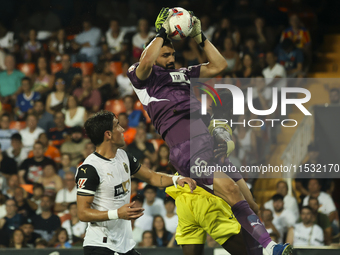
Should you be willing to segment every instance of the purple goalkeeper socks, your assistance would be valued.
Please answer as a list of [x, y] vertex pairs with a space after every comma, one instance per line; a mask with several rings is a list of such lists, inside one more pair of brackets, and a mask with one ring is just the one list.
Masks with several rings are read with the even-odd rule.
[[255, 240], [253, 236], [248, 233], [243, 227], [242, 230], [242, 235], [245, 242], [248, 255], [263, 255], [263, 249], [261, 245]]
[[243, 229], [249, 233], [255, 240], [265, 248], [272, 241], [268, 233], [258, 217], [251, 209], [248, 204], [246, 200], [242, 200], [232, 206], [232, 210], [236, 218], [241, 225]]

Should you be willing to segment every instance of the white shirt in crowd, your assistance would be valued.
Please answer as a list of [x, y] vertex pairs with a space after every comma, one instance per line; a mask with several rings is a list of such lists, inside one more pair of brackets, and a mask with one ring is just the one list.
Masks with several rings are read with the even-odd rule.
[[165, 211], [164, 203], [162, 199], [156, 197], [154, 203], [150, 206], [148, 205], [146, 201], [144, 201], [143, 206], [144, 210], [144, 214], [147, 215], [152, 216], [152, 217], [156, 215], [160, 215], [164, 218], [166, 214], [166, 209]]
[[9, 147], [6, 151], [6, 154], [7, 152], [8, 157], [12, 158], [16, 161], [18, 168], [24, 160], [28, 158], [27, 157], [29, 152], [30, 151], [24, 148], [22, 148], [18, 156], [15, 157], [13, 153], [13, 147]]
[[[298, 205], [296, 200], [293, 196], [287, 195], [284, 198], [283, 203], [284, 201], [284, 209], [291, 211], [295, 216], [296, 214], [296, 218], [298, 217], [299, 213]], [[264, 204], [264, 208], [267, 209], [272, 210], [270, 211], [274, 212], [273, 201], [272, 199], [271, 199]]]
[[79, 221], [79, 222], [72, 226], [71, 224], [71, 220], [66, 220], [66, 221], [62, 223], [62, 228], [65, 228], [67, 231], [69, 238], [69, 242], [72, 243], [72, 235], [74, 235], [78, 237], [81, 237], [85, 232], [87, 227], [87, 223]]
[[[277, 62], [271, 70], [269, 66], [262, 71], [262, 73], [265, 79], [267, 85], [273, 81], [274, 77], [278, 76], [282, 78], [286, 78], [286, 72], [283, 66], [278, 63]], [[277, 77], [277, 81], [273, 86], [278, 88], [278, 91], [280, 91], [282, 87], [286, 87], [286, 80], [284, 79], [280, 79], [280, 81]]]
[[[318, 197], [318, 201], [320, 205], [319, 209], [318, 211], [327, 215], [328, 215], [332, 212], [337, 210], [336, 209], [334, 202], [332, 198], [329, 194], [326, 193], [321, 191]], [[310, 196], [306, 196], [303, 201], [303, 206], [304, 206], [308, 205], [309, 199]]]
[[6, 216], [7, 215], [6, 206], [5, 204], [1, 205], [0, 206], [0, 219]]
[[116, 77], [117, 82], [120, 94], [120, 97], [125, 97], [127, 95], [133, 95], [133, 87], [132, 87], [130, 79], [126, 76], [124, 78], [123, 74], [121, 74]]
[[296, 216], [290, 211], [286, 209], [285, 208], [279, 216], [273, 211], [273, 224], [280, 234], [279, 242], [283, 242], [283, 238], [285, 234], [291, 226], [292, 228], [296, 222]]
[[151, 38], [155, 36], [155, 33], [150, 31], [147, 36], [146, 38], [142, 38], [140, 34], [141, 33], [136, 33], [132, 38], [132, 42], [133, 46], [137, 47], [138, 48], [143, 49], [145, 43], [147, 43]]
[[175, 214], [173, 217], [169, 218], [166, 216], [164, 218], [166, 230], [170, 232], [171, 233], [175, 233], [176, 231], [176, 230], [178, 223], [178, 216]]
[[22, 137], [22, 143], [25, 149], [30, 150], [32, 150], [35, 142], [38, 138], [41, 133], [45, 133], [45, 132], [42, 128], [38, 127], [31, 133], [28, 127], [27, 127], [24, 129], [20, 130], [20, 134]]
[[133, 240], [135, 241], [137, 245], [142, 241], [142, 237], [144, 230], [143, 230], [140, 228], [135, 226], [133, 230], [132, 231]]
[[59, 190], [56, 196], [55, 203], [62, 203], [64, 202], [69, 203], [76, 202], [77, 198], [77, 190], [76, 186], [70, 191], [66, 188]]
[[112, 54], [116, 54], [116, 53], [121, 51], [124, 37], [125, 36], [125, 32], [121, 30], [117, 38], [113, 38], [111, 33], [111, 29], [109, 29], [106, 33], [106, 41], [110, 50], [111, 55]]
[[302, 222], [297, 224], [294, 227], [294, 243], [293, 241], [294, 246], [323, 246], [324, 244], [324, 236], [323, 231], [320, 226], [319, 226], [315, 224], [314, 225], [306, 228]]
[[[144, 231], [151, 231], [152, 229], [153, 217], [149, 215], [144, 214], [144, 215], [137, 219], [136, 220], [134, 226], [139, 228], [143, 230]], [[144, 209], [144, 206], [143, 207]]]

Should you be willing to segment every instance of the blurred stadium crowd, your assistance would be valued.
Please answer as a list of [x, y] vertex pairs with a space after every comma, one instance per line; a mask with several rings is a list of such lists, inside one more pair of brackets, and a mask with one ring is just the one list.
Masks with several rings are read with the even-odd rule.
[[[87, 225], [77, 219], [75, 173], [76, 169], [95, 148], [86, 136], [82, 127], [87, 118], [101, 109], [113, 111], [118, 117], [120, 125], [125, 129], [124, 135], [126, 143], [125, 149], [154, 171], [172, 173], [173, 169], [169, 162], [169, 149], [155, 130], [141, 104], [137, 99], [126, 75], [130, 65], [137, 62], [143, 50], [143, 45], [155, 35], [153, 24], [161, 5], [155, 1], [60, 1], [15, 1], [7, 2], [0, 26], [0, 142], [0, 246], [19, 249], [25, 247], [56, 247], [67, 248], [81, 245]], [[322, 27], [318, 19], [324, 15], [324, 5], [315, 1], [285, 0], [252, 1], [239, 0], [235, 1], [196, 1], [178, 1], [177, 5], [193, 11], [201, 20], [203, 33], [215, 45], [228, 62], [228, 68], [220, 75], [243, 89], [252, 86], [256, 92], [253, 96], [255, 108], [267, 109], [272, 97], [264, 80], [251, 78], [285, 78], [305, 77], [313, 61], [313, 49], [317, 49], [322, 40]], [[288, 184], [282, 181], [277, 183], [277, 194], [263, 206], [261, 217], [267, 229], [277, 241], [300, 240], [300, 245], [329, 245], [339, 232], [338, 211], [332, 199], [332, 182], [313, 179], [297, 179], [297, 186], [303, 197], [300, 207], [294, 197], [288, 195]], [[132, 223], [134, 238], [140, 247], [172, 247], [176, 245], [174, 235], [178, 219], [174, 200], [166, 196], [164, 191], [133, 179], [131, 187], [131, 199], [145, 208], [145, 215]], [[275, 135], [266, 128], [252, 128], [239, 126], [234, 135], [236, 149], [230, 159], [236, 166], [257, 164], [264, 162], [270, 142], [275, 142]], [[206, 61], [206, 57], [194, 41], [189, 39], [173, 42], [176, 50], [176, 68], [198, 64]], [[333, 89], [330, 93], [331, 104], [339, 105], [339, 90]], [[310, 162], [317, 162], [317, 148], [311, 144], [309, 148]], [[238, 83], [238, 78], [250, 78], [248, 84]], [[239, 119], [259, 118], [248, 113]], [[207, 244], [214, 248], [217, 244], [209, 237]], [[309, 226], [313, 226], [309, 238], [304, 238]], [[273, 85], [279, 88], [288, 84], [281, 83]], [[255, 179], [249, 179], [250, 188]]]

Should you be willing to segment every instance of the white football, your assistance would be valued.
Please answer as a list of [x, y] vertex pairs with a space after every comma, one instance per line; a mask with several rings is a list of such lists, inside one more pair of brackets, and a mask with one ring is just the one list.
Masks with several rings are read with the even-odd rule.
[[169, 38], [170, 38], [174, 40], [179, 40], [183, 39], [188, 36], [191, 32], [193, 28], [193, 24], [192, 17], [188, 11], [180, 7], [174, 7], [176, 8], [172, 8], [173, 13], [169, 20], [170, 30]]

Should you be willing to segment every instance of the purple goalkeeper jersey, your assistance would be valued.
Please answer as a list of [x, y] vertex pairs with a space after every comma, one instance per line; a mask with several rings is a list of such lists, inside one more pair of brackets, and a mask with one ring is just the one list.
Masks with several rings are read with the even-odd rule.
[[163, 136], [164, 132], [174, 125], [175, 123], [184, 118], [189, 118], [191, 113], [201, 110], [201, 104], [191, 91], [190, 79], [199, 77], [201, 65], [191, 66], [187, 68], [175, 69], [167, 69], [154, 65], [150, 76], [145, 80], [140, 80], [136, 75], [136, 70], [139, 64], [140, 63], [134, 63], [128, 70], [127, 74], [132, 84], [134, 90], [151, 119], [153, 124], [158, 132]]

